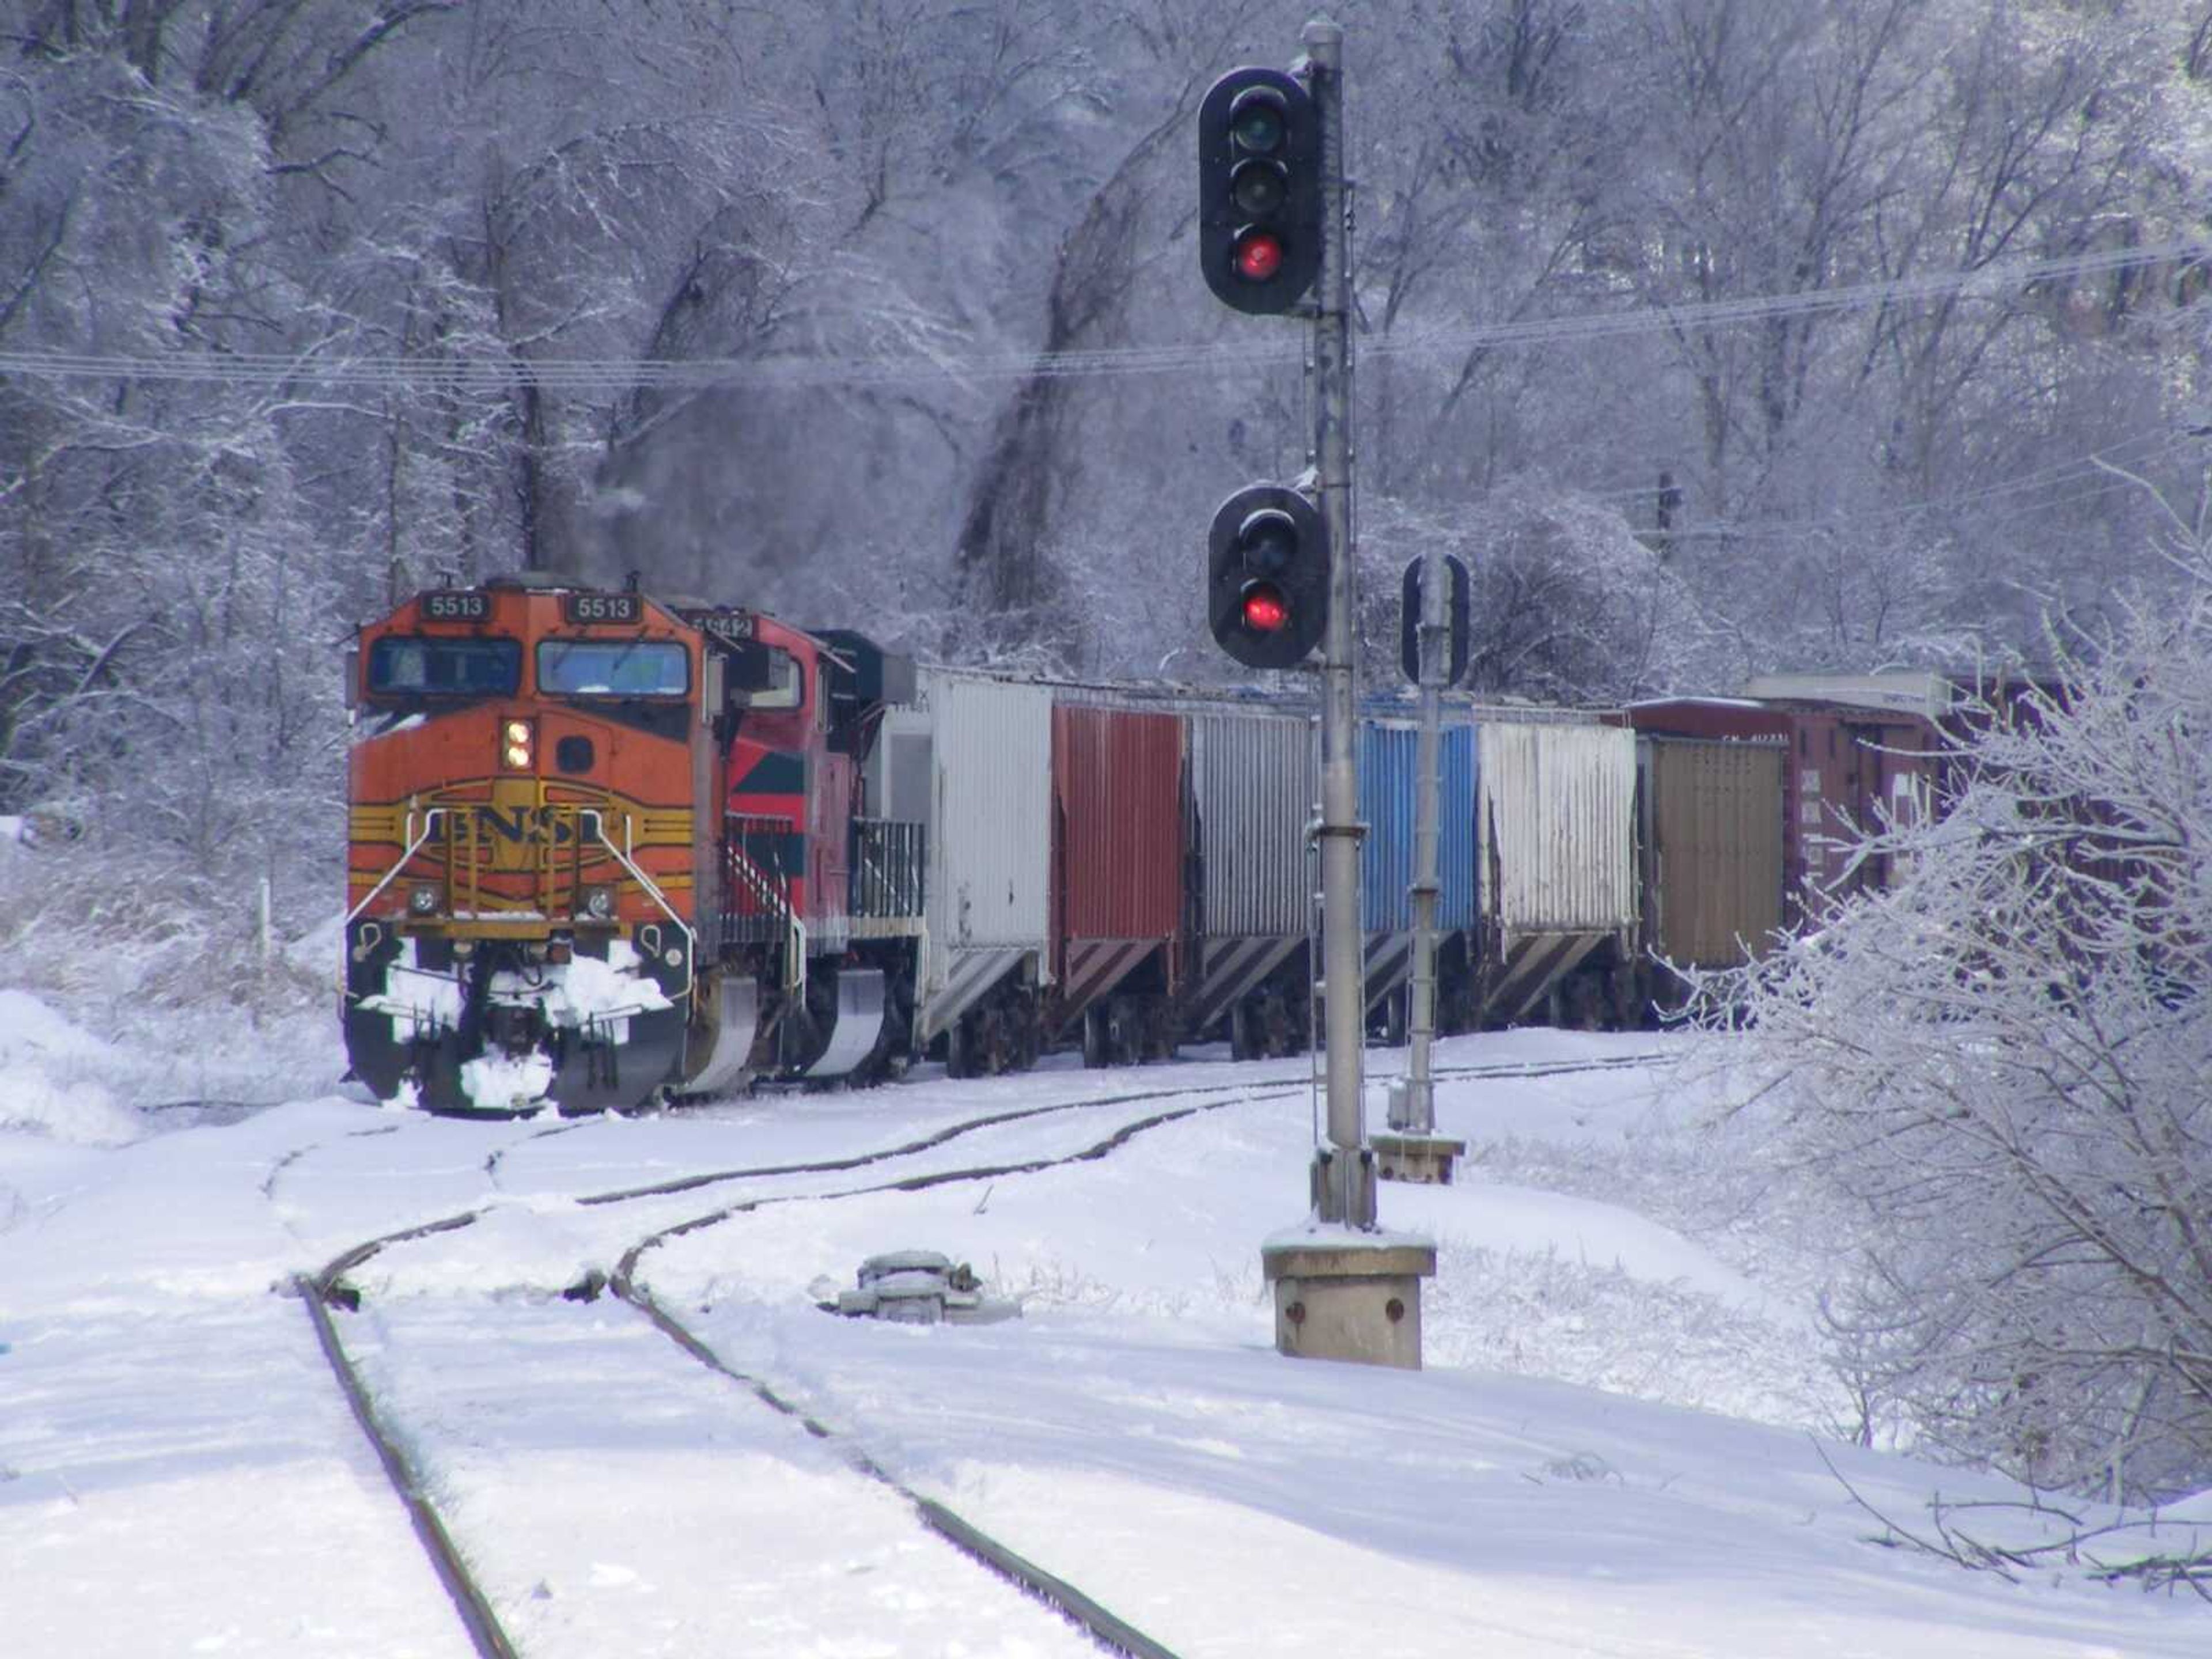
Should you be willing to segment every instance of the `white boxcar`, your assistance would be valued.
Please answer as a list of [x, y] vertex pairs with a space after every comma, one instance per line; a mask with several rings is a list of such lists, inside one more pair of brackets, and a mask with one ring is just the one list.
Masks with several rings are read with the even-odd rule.
[[1197, 973], [1188, 1016], [1193, 1031], [1201, 1031], [1255, 990], [1308, 940], [1317, 875], [1309, 848], [1307, 828], [1315, 815], [1316, 793], [1311, 719], [1303, 708], [1255, 707], [1194, 710], [1188, 715], [1201, 881]]
[[1634, 836], [1637, 770], [1635, 733], [1598, 723], [1596, 717], [1531, 719], [1508, 709], [1480, 710], [1478, 784], [1481, 907], [1489, 971], [1488, 1013], [1508, 1021], [1525, 1015], [1603, 945], [1608, 963], [1626, 965], [1634, 945], [1638, 904]]
[[[926, 665], [919, 670], [915, 704], [889, 710], [871, 768], [871, 809], [890, 817], [919, 817], [928, 825], [925, 924], [917, 996], [918, 1040], [924, 1047], [1011, 975], [1035, 986], [1048, 974], [1050, 908], [1051, 690], [1042, 684]], [[927, 762], [919, 760], [916, 744], [927, 744]]]

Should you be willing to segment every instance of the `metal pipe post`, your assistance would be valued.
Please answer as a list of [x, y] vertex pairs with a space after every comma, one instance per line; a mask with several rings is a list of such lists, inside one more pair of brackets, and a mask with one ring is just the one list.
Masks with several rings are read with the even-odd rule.
[[1390, 1121], [1392, 1128], [1425, 1136], [1433, 1131], [1435, 1122], [1431, 1049], [1435, 1028], [1437, 918], [1439, 901], [1439, 759], [1442, 685], [1444, 678], [1446, 591], [1450, 574], [1442, 554], [1432, 548], [1425, 557], [1418, 633], [1419, 718], [1416, 757], [1415, 872], [1410, 889], [1413, 929], [1411, 967], [1408, 1072], [1402, 1091], [1394, 1093]]
[[1331, 556], [1329, 609], [1325, 639], [1322, 739], [1323, 934], [1328, 1145], [1317, 1152], [1313, 1184], [1316, 1213], [1322, 1222], [1372, 1230], [1376, 1214], [1374, 1165], [1364, 1135], [1362, 1069], [1364, 1021], [1364, 951], [1359, 904], [1359, 853], [1364, 830], [1358, 814], [1354, 550], [1352, 498], [1350, 282], [1342, 82], [1342, 27], [1327, 19], [1315, 19], [1303, 31], [1321, 133], [1324, 237], [1314, 332], [1315, 442], [1321, 508], [1328, 527]]

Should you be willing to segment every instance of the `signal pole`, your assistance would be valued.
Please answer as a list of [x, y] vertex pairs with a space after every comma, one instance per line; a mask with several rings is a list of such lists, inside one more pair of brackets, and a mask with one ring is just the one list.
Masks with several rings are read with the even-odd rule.
[[1408, 1072], [1389, 1091], [1389, 1133], [1374, 1140], [1382, 1179], [1448, 1185], [1465, 1142], [1438, 1136], [1435, 1130], [1432, 1045], [1436, 1026], [1437, 927], [1440, 894], [1439, 848], [1442, 692], [1462, 672], [1467, 648], [1468, 575], [1459, 561], [1433, 547], [1407, 569], [1404, 593], [1413, 642], [1409, 666], [1419, 690], [1413, 883], [1410, 886], [1413, 925], [1410, 990]]
[[1313, 337], [1315, 437], [1320, 504], [1331, 552], [1330, 598], [1324, 653], [1321, 753], [1327, 1145], [1316, 1153], [1314, 1181], [1316, 1212], [1322, 1222], [1367, 1231], [1376, 1223], [1376, 1180], [1364, 1133], [1364, 944], [1359, 903], [1359, 854], [1365, 827], [1358, 822], [1351, 421], [1352, 409], [1348, 243], [1343, 142], [1342, 28], [1333, 21], [1316, 18], [1302, 36], [1311, 67], [1310, 87], [1320, 116], [1323, 239]]
[[1306, 1224], [1275, 1235], [1262, 1246], [1263, 1274], [1273, 1289], [1277, 1349], [1285, 1355], [1342, 1359], [1416, 1369], [1421, 1365], [1420, 1279], [1434, 1274], [1436, 1249], [1429, 1240], [1377, 1229], [1376, 1162], [1363, 1130], [1365, 955], [1359, 896], [1360, 849], [1366, 828], [1358, 821], [1355, 570], [1352, 531], [1352, 349], [1341, 26], [1316, 17], [1303, 31], [1307, 86], [1319, 118], [1322, 241], [1314, 321], [1314, 457], [1330, 562], [1328, 615], [1324, 636], [1321, 747], [1323, 1005], [1327, 1140], [1316, 1152], [1310, 1173], [1311, 1213]]
[[1441, 553], [1432, 548], [1427, 557], [1419, 629], [1419, 720], [1416, 760], [1418, 791], [1415, 835], [1415, 879], [1412, 891], [1414, 932], [1410, 990], [1411, 1010], [1406, 1117], [1402, 1122], [1394, 1115], [1393, 1126], [1426, 1133], [1434, 1127], [1431, 1049], [1435, 1025], [1435, 935], [1440, 884], [1438, 866], [1439, 768], [1443, 643], [1447, 578]]

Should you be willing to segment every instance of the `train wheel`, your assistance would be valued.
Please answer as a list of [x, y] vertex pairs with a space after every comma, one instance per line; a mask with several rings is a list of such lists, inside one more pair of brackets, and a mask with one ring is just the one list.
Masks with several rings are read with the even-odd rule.
[[1084, 1065], [1090, 1069], [1102, 1069], [1111, 1063], [1112, 1034], [1106, 1007], [1094, 1003], [1084, 1011], [1082, 1044]]
[[1111, 1063], [1117, 1065], [1132, 1065], [1142, 1062], [1143, 1054], [1141, 1018], [1139, 1011], [1128, 999], [1116, 997], [1109, 1003], [1107, 1015], [1108, 1048]]
[[1020, 1069], [1023, 1036], [1019, 1003], [1010, 1001], [1002, 1005], [995, 1011], [992, 1023], [991, 1068], [994, 1075]]
[[1230, 1040], [1232, 1059], [1242, 1061], [1259, 1057], [1264, 1040], [1255, 1029], [1258, 1023], [1254, 1007], [1249, 1000], [1240, 1000], [1231, 1006], [1230, 1017]]
[[969, 1018], [964, 1015], [954, 1021], [946, 1031], [946, 1072], [949, 1078], [965, 1079], [974, 1075], [973, 1035]]
[[1015, 1047], [1016, 1068], [1024, 1071], [1034, 1069], [1042, 1048], [1041, 1016], [1037, 1003], [1033, 997], [1024, 1000], [1020, 1006]]
[[1613, 1030], [1644, 1030], [1652, 1001], [1644, 982], [1644, 975], [1639, 964], [1622, 963], [1615, 965], [1608, 973], [1608, 988], [1611, 994]]
[[1147, 1059], [1165, 1063], [1175, 1059], [1177, 1046], [1174, 1011], [1171, 1002], [1164, 996], [1148, 1000], [1147, 1015]]

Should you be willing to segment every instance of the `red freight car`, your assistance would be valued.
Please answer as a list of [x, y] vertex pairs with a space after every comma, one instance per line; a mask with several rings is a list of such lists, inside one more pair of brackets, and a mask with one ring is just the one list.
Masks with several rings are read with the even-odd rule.
[[1085, 1063], [1104, 1065], [1167, 1054], [1174, 1046], [1185, 905], [1184, 854], [1187, 804], [1184, 721], [1176, 714], [1061, 702], [1053, 709], [1053, 968], [1057, 984], [1054, 1024], [1063, 1029], [1081, 1019]]

